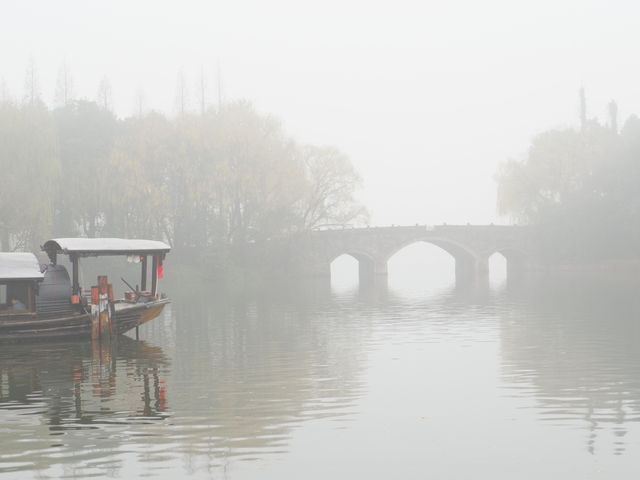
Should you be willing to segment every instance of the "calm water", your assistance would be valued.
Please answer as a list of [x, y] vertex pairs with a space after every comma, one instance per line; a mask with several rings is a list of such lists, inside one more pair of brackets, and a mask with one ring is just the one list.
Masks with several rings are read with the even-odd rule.
[[491, 283], [470, 288], [455, 288], [451, 274], [392, 275], [388, 285], [360, 289], [351, 283], [297, 285], [238, 295], [216, 295], [214, 288], [190, 289], [182, 285], [165, 285], [174, 301], [165, 314], [141, 330], [141, 342], [126, 337], [107, 347], [85, 343], [0, 348], [0, 478], [177, 478], [188, 475], [198, 478], [436, 478], [447, 479], [638, 478], [640, 470], [640, 283], [570, 276]]

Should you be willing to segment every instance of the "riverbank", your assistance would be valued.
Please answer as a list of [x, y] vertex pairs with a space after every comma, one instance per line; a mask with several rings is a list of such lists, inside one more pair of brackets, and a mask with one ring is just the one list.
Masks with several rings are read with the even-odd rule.
[[640, 275], [640, 259], [628, 259], [626, 260], [606, 260], [594, 262], [566, 263], [527, 265], [526, 271], [539, 273], [578, 274], [583, 274], [591, 276], [606, 275], [612, 275], [633, 276]]

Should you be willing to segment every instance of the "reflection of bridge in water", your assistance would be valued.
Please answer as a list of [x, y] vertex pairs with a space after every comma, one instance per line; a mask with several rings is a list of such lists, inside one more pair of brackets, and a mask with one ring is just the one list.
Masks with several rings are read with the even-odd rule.
[[489, 257], [497, 252], [503, 255], [507, 262], [507, 274], [512, 275], [532, 264], [534, 252], [528, 227], [487, 225], [435, 226], [417, 226], [403, 226], [337, 229], [316, 231], [308, 234], [300, 240], [296, 247], [296, 262], [301, 273], [306, 276], [330, 277], [330, 266], [333, 260], [345, 253], [353, 257], [359, 262], [359, 271], [360, 283], [370, 283], [378, 277], [386, 277], [388, 260], [396, 253], [406, 247], [417, 242], [427, 242], [438, 246], [450, 254], [455, 260], [456, 281], [462, 281], [487, 278], [489, 269]]

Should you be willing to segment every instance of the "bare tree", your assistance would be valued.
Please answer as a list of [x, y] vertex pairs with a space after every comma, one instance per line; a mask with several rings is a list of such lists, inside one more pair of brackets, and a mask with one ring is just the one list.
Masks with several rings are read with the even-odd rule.
[[0, 103], [6, 103], [11, 101], [11, 96], [7, 86], [6, 80], [2, 76], [0, 79]]
[[102, 77], [99, 85], [96, 99], [98, 104], [105, 110], [112, 111], [113, 105], [112, 90], [111, 83], [106, 75]]
[[221, 69], [220, 62], [218, 62], [217, 71], [217, 79], [218, 101], [218, 110], [222, 109], [223, 101], [223, 88], [222, 73]]
[[134, 100], [134, 114], [140, 118], [146, 113], [147, 108], [147, 104], [146, 97], [142, 88], [140, 87], [137, 91]]
[[198, 102], [200, 106], [200, 111], [201, 115], [204, 115], [206, 108], [207, 100], [206, 102], [207, 92], [207, 81], [203, 65], [201, 68], [200, 76], [196, 85], [198, 94]]
[[586, 106], [586, 100], [585, 91], [584, 87], [581, 87], [579, 91], [580, 107], [580, 119], [581, 129], [584, 130], [586, 126], [587, 117]]
[[617, 118], [618, 110], [617, 103], [613, 99], [608, 105], [609, 112], [610, 118], [610, 126], [613, 132], [617, 134], [618, 133], [618, 129]]
[[41, 95], [40, 90], [34, 58], [31, 56], [28, 63], [26, 72], [25, 77], [25, 85], [24, 100], [28, 105], [33, 105], [41, 99]]
[[187, 88], [183, 72], [184, 71], [180, 70], [177, 75], [176, 92], [176, 110], [179, 115], [184, 115], [188, 107], [187, 105], [188, 101], [188, 95]]
[[58, 106], [66, 106], [73, 100], [74, 92], [74, 86], [72, 76], [68, 66], [65, 61], [59, 69], [57, 79], [54, 103]]

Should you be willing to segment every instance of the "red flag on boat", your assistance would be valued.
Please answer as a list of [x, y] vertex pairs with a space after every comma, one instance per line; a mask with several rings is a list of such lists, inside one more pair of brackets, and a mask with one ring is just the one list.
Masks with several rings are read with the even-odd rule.
[[162, 279], [163, 277], [163, 257], [160, 255], [158, 255], [157, 258], [157, 266], [158, 264], [157, 271], [157, 277], [158, 279]]

